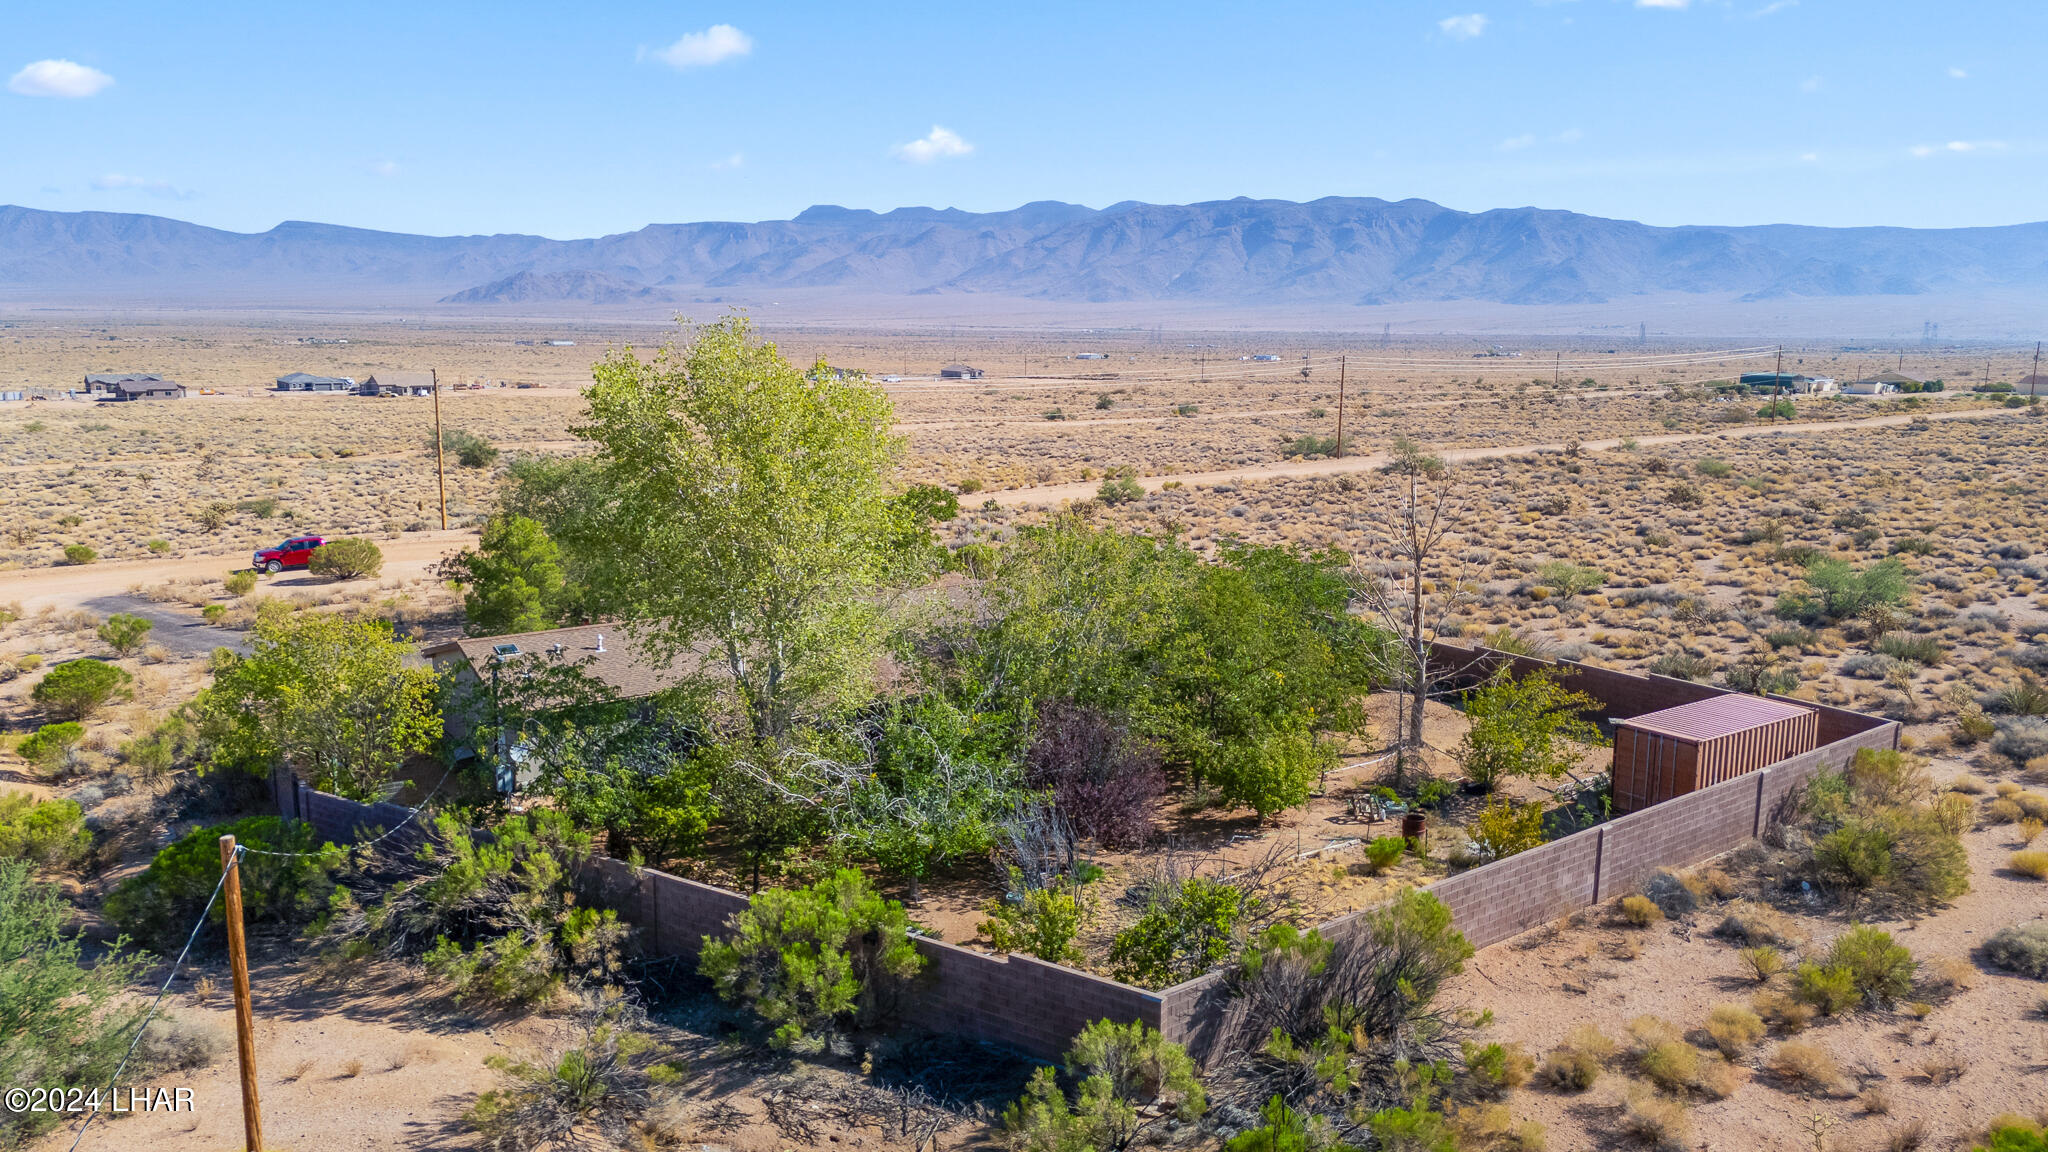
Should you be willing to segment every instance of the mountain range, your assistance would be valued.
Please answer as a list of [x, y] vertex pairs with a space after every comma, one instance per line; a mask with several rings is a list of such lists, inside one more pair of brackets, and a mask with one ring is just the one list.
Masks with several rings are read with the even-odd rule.
[[1936, 295], [1945, 299], [2048, 290], [2048, 222], [1965, 229], [1654, 226], [1563, 211], [1523, 208], [1464, 213], [1427, 201], [1332, 197], [1306, 203], [1242, 198], [1176, 206], [1128, 202], [1101, 209], [1048, 201], [990, 213], [912, 207], [883, 212], [818, 205], [786, 221], [661, 224], [593, 239], [557, 240], [527, 235], [423, 236], [292, 221], [258, 234], [234, 233], [155, 216], [0, 207], [0, 294], [140, 298], [234, 294], [301, 305], [373, 300], [500, 309], [562, 301], [611, 308], [731, 293], [819, 290], [880, 296], [981, 296], [1083, 303], [1136, 302], [1358, 306], [1423, 301], [1476, 301], [1521, 305], [1598, 305], [1646, 295], [1707, 294], [1722, 300]]

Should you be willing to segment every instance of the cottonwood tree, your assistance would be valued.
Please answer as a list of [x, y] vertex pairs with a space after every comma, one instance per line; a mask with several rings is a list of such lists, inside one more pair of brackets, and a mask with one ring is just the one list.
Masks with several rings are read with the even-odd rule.
[[627, 349], [610, 354], [594, 368], [587, 420], [573, 432], [597, 446], [597, 474], [608, 497], [601, 528], [582, 541], [594, 551], [595, 597], [606, 612], [639, 622], [655, 652], [672, 659], [707, 649], [757, 740], [784, 741], [802, 714], [849, 700], [870, 681], [881, 634], [876, 592], [890, 570], [903, 509], [889, 500], [887, 478], [900, 450], [888, 397], [859, 376], [841, 377], [821, 363], [801, 371], [737, 317], [697, 328], [686, 346], [665, 348], [646, 361]]
[[1381, 470], [1391, 481], [1375, 500], [1392, 505], [1391, 521], [1378, 529], [1374, 547], [1378, 562], [1354, 568], [1356, 592], [1366, 609], [1394, 638], [1378, 648], [1379, 672], [1401, 692], [1396, 778], [1400, 780], [1422, 748], [1426, 701], [1445, 694], [1450, 681], [1466, 669], [1438, 660], [1433, 647], [1456, 612], [1476, 599], [1484, 570], [1458, 553], [1460, 524], [1470, 510], [1447, 463], [1404, 438], [1396, 440], [1392, 461]]

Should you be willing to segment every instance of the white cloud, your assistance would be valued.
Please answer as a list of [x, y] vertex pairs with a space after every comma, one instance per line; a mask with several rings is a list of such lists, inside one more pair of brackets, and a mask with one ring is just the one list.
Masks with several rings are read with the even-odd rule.
[[713, 170], [731, 170], [743, 167], [745, 160], [744, 154], [737, 152], [723, 159], [712, 162], [710, 166]]
[[1968, 78], [1969, 74], [1966, 70], [1959, 67], [1951, 67], [1947, 69], [1947, 73], [1950, 78], [1959, 80]]
[[1577, 128], [1571, 128], [1559, 133], [1553, 138], [1553, 142], [1564, 144], [1576, 143], [1583, 138], [1583, 132]]
[[729, 59], [749, 55], [754, 43], [748, 35], [730, 24], [716, 24], [701, 32], [686, 34], [666, 48], [656, 50], [653, 55], [673, 68], [680, 69], [714, 65]]
[[1483, 34], [1489, 23], [1488, 16], [1477, 13], [1447, 17], [1439, 21], [1439, 28], [1443, 33], [1456, 40], [1468, 40]]
[[1502, 151], [1516, 151], [1526, 149], [1536, 144], [1537, 138], [1533, 133], [1525, 133], [1520, 135], [1502, 140], [1498, 146]]
[[113, 77], [94, 68], [63, 59], [48, 59], [29, 64], [13, 75], [8, 83], [8, 89], [18, 95], [72, 99], [89, 98], [115, 83]]
[[1800, 91], [1809, 93], [1818, 92], [1823, 86], [1823, 78], [1815, 74], [1800, 83]]
[[1909, 149], [1910, 154], [1916, 157], [1925, 158], [1944, 153], [1955, 154], [1965, 154], [1983, 151], [1994, 151], [2003, 150], [2006, 146], [2005, 142], [1994, 140], [1974, 141], [1954, 140], [1941, 145], [1916, 145]]
[[899, 158], [912, 163], [928, 163], [940, 158], [963, 156], [973, 152], [973, 146], [954, 132], [935, 124], [926, 137], [896, 146], [892, 151]]
[[401, 170], [400, 165], [395, 161], [386, 159], [373, 162], [367, 165], [368, 170], [375, 175], [388, 178], [397, 175]]
[[1649, 8], [1673, 10], [1689, 8], [1690, 0], [1635, 0], [1635, 6], [1639, 8]]
[[178, 200], [194, 199], [195, 193], [179, 189], [167, 181], [153, 180], [117, 173], [110, 173], [91, 180], [91, 187], [100, 191], [140, 191], [159, 198]]
[[1760, 19], [1774, 14], [1778, 12], [1798, 5], [1799, 0], [1772, 0], [1774, 1], [1749, 14], [1751, 19]]

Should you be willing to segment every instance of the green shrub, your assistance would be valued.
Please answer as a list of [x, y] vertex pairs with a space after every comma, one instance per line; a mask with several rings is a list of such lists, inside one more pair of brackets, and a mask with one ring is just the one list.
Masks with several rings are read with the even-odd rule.
[[1827, 968], [1847, 971], [1861, 1000], [1878, 1005], [1887, 1005], [1910, 992], [1918, 966], [1909, 950], [1895, 942], [1889, 933], [1868, 926], [1856, 926], [1837, 938], [1830, 947], [1825, 962]]
[[88, 545], [82, 544], [67, 545], [63, 550], [66, 565], [78, 566], [92, 564], [98, 557], [97, 551]]
[[1495, 796], [1474, 818], [1468, 832], [1478, 854], [1486, 861], [1499, 860], [1542, 845], [1546, 841], [1543, 806], [1537, 802], [1519, 803], [1502, 796]]
[[1928, 667], [1939, 667], [1946, 661], [1946, 653], [1940, 642], [1935, 637], [1911, 637], [1896, 633], [1887, 633], [1879, 636], [1873, 646], [1875, 651], [1901, 661], [1915, 663]]
[[[1021, 891], [1016, 897], [990, 902], [983, 911], [990, 918], [979, 925], [979, 931], [988, 937], [995, 952], [1022, 952], [1050, 962], [1077, 965], [1085, 959], [1075, 942], [1086, 915], [1073, 890], [1057, 885]], [[1012, 868], [1012, 890], [1022, 888], [1021, 873]]]
[[[442, 445], [447, 453], [455, 456], [461, 466], [469, 468], [485, 468], [496, 462], [500, 454], [499, 449], [483, 436], [466, 430], [448, 429], [443, 432]], [[430, 438], [429, 447], [433, 446]]]
[[624, 998], [598, 997], [587, 1000], [579, 1016], [576, 1042], [540, 1064], [516, 1061], [497, 1053], [484, 1059], [508, 1084], [483, 1092], [464, 1114], [464, 1120], [484, 1137], [484, 1147], [503, 1152], [562, 1146], [561, 1138], [573, 1131], [595, 1130], [610, 1147], [653, 1147], [642, 1122], [650, 1111], [673, 1102], [673, 1091], [683, 1075], [676, 1053], [653, 1037], [642, 1010]]
[[223, 580], [224, 589], [229, 594], [236, 597], [245, 596], [256, 587], [258, 580], [257, 574], [252, 570], [241, 570], [228, 573]]
[[75, 721], [65, 721], [42, 725], [18, 744], [15, 750], [17, 755], [45, 771], [52, 771], [64, 764], [74, 749], [84, 740], [84, 726]]
[[308, 562], [308, 571], [314, 575], [329, 576], [339, 580], [373, 577], [380, 572], [383, 559], [381, 549], [371, 540], [364, 538], [343, 538], [326, 542], [314, 551]]
[[166, 540], [159, 538], [148, 541], [146, 545], [147, 550], [153, 554], [161, 555], [170, 552], [171, 544]]
[[1495, 1099], [1526, 1082], [1533, 1069], [1533, 1060], [1516, 1044], [1487, 1043], [1481, 1044], [1465, 1040], [1460, 1046], [1469, 1091], [1482, 1099]]
[[118, 655], [125, 657], [140, 649], [153, 626], [153, 622], [137, 615], [116, 612], [100, 624], [96, 631], [97, 637]]
[[133, 678], [128, 672], [114, 665], [93, 658], [80, 658], [61, 663], [51, 668], [31, 692], [31, 698], [56, 720], [80, 720], [88, 718], [110, 703], [128, 698]]
[[1115, 979], [1142, 987], [1163, 988], [1197, 976], [1229, 957], [1238, 923], [1253, 910], [1248, 894], [1226, 883], [1195, 876], [1181, 882], [1156, 888], [1146, 911], [1134, 924], [1115, 935], [1108, 955]]
[[1800, 1002], [1810, 1005], [1826, 1015], [1833, 1016], [1853, 1010], [1862, 1002], [1862, 995], [1857, 987], [1856, 973], [1844, 966], [1809, 963], [1799, 965], [1794, 974], [1794, 994]]
[[1065, 1071], [1076, 1088], [1071, 1103], [1052, 1067], [1041, 1066], [1033, 1072], [1024, 1096], [1004, 1110], [1003, 1127], [1015, 1146], [1037, 1152], [1114, 1152], [1132, 1147], [1147, 1127], [1169, 1118], [1186, 1123], [1204, 1113], [1208, 1104], [1193, 1061], [1182, 1048], [1141, 1023], [1120, 1024], [1103, 1019], [1084, 1028], [1065, 1057]]
[[2048, 921], [2036, 920], [2028, 923], [2007, 927], [1993, 934], [1984, 945], [1984, 958], [1995, 967], [2037, 980], [2048, 980]]
[[1464, 708], [1470, 725], [1457, 755], [1467, 777], [1483, 789], [1491, 789], [1504, 780], [1516, 776], [1556, 779], [1578, 763], [1579, 745], [1602, 746], [1605, 742], [1597, 726], [1582, 718], [1582, 713], [1597, 710], [1598, 703], [1586, 695], [1563, 688], [1554, 675], [1539, 672], [1518, 678], [1501, 673], [1467, 695]]
[[1988, 1143], [1973, 1146], [1972, 1152], [2048, 1152], [2048, 1135], [2039, 1127], [2028, 1122], [2023, 1124], [2007, 1123], [1995, 1123], [1987, 1135]]
[[918, 971], [924, 961], [907, 938], [908, 920], [900, 904], [879, 897], [860, 873], [846, 868], [804, 890], [771, 889], [755, 894], [750, 906], [729, 920], [731, 935], [724, 939], [706, 937], [698, 966], [726, 1000], [746, 1003], [775, 1029], [772, 1042], [777, 1048], [812, 1048], [824, 1039], [820, 1033], [848, 1019], [857, 1027], [875, 1024], [890, 1007], [896, 987]]
[[1312, 456], [1333, 457], [1337, 454], [1337, 441], [1334, 436], [1326, 437], [1309, 434], [1305, 434], [1282, 446], [1282, 455], [1286, 458], [1308, 457]]
[[1252, 808], [1261, 819], [1307, 802], [1319, 777], [1336, 764], [1336, 750], [1318, 739], [1305, 720], [1296, 720], [1226, 746], [1209, 768], [1208, 777], [1226, 803]]
[[[229, 824], [197, 828], [157, 853], [146, 870], [122, 883], [106, 900], [105, 913], [121, 930], [149, 947], [173, 954], [182, 946], [193, 922], [217, 886], [222, 872], [218, 844], [220, 836], [232, 833], [240, 845], [272, 852], [311, 853], [307, 856], [282, 857], [249, 852], [238, 865], [245, 917], [249, 923], [276, 923], [296, 928], [309, 922], [328, 903], [333, 887], [330, 870], [342, 864], [343, 850], [321, 841], [311, 826], [266, 816], [249, 818]], [[221, 902], [215, 900], [211, 916], [218, 923], [225, 916]]]
[[1695, 469], [1699, 474], [1718, 479], [1729, 477], [1732, 473], [1732, 467], [1725, 462], [1716, 458], [1709, 457], [1698, 460], [1695, 465]]
[[1369, 866], [1374, 873], [1382, 872], [1396, 864], [1406, 852], [1408, 847], [1406, 839], [1399, 836], [1385, 836], [1373, 839], [1365, 847], [1365, 852]]
[[1736, 1058], [1760, 1041], [1766, 1033], [1766, 1026], [1760, 1017], [1752, 1010], [1739, 1004], [1720, 1004], [1711, 1010], [1706, 1026], [1707, 1032], [1721, 1052], [1730, 1059]]
[[133, 738], [123, 744], [118, 751], [122, 761], [141, 774], [155, 776], [167, 771], [194, 751], [192, 727], [182, 716], [175, 714], [166, 718], [148, 733]]
[[1121, 473], [1107, 477], [1098, 488], [1097, 497], [1104, 504], [1114, 506], [1143, 499], [1147, 492], [1139, 481], [1127, 473]]
[[74, 800], [56, 798], [39, 800], [26, 792], [0, 792], [0, 861], [21, 859], [45, 867], [61, 868], [77, 863], [90, 848], [91, 837], [84, 827], [82, 810]]
[[1538, 571], [1537, 578], [1541, 585], [1549, 589], [1561, 600], [1569, 600], [1579, 595], [1596, 590], [1606, 584], [1609, 578], [1607, 573], [1596, 568], [1580, 566], [1566, 561], [1554, 561], [1544, 564]]

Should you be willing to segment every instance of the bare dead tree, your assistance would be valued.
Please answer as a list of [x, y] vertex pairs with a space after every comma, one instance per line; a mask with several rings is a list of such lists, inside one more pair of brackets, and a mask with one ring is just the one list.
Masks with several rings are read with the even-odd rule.
[[1392, 520], [1378, 531], [1377, 561], [1353, 567], [1355, 594], [1365, 608], [1395, 639], [1381, 650], [1380, 670], [1401, 694], [1397, 737], [1396, 782], [1402, 780], [1422, 748], [1425, 705], [1430, 698], [1445, 695], [1445, 685], [1466, 670], [1437, 662], [1434, 647], [1450, 618], [1477, 598], [1487, 570], [1463, 558], [1459, 528], [1472, 510], [1446, 462], [1402, 439], [1396, 442], [1393, 461], [1382, 470], [1391, 480], [1374, 498], [1392, 505]]

